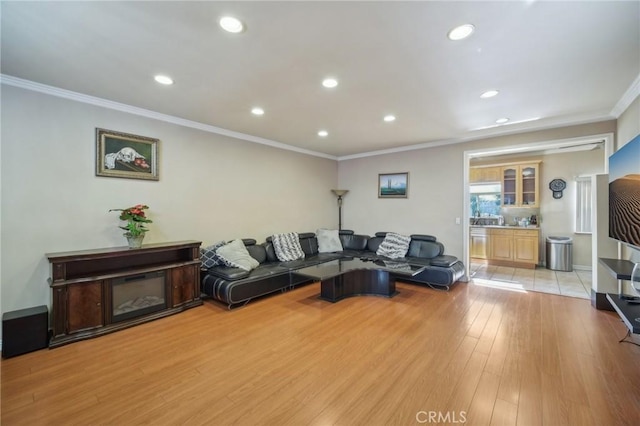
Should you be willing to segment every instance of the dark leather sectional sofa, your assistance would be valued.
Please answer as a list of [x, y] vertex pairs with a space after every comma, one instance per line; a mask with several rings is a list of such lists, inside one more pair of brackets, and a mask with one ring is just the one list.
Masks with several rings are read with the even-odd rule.
[[[340, 231], [339, 235], [344, 251], [333, 253], [319, 253], [317, 240], [314, 233], [299, 233], [300, 242], [305, 255], [304, 259], [281, 263], [276, 256], [270, 236], [265, 243], [257, 244], [256, 239], [242, 239], [251, 256], [259, 262], [259, 266], [251, 271], [218, 265], [202, 272], [201, 291], [207, 296], [224, 303], [230, 308], [247, 303], [253, 299], [274, 292], [288, 290], [300, 285], [312, 282], [308, 277], [296, 273], [296, 270], [337, 259], [352, 257], [363, 258], [374, 261], [381, 261], [387, 259], [376, 254], [379, 245], [383, 242], [386, 232], [379, 232], [373, 237], [356, 234], [352, 231]], [[393, 259], [397, 261], [402, 260], [411, 264], [427, 266], [424, 271], [413, 277], [399, 276], [400, 281], [433, 286], [447, 290], [464, 275], [464, 265], [456, 257], [444, 255], [444, 246], [431, 235], [411, 235], [411, 241], [405, 259]]]

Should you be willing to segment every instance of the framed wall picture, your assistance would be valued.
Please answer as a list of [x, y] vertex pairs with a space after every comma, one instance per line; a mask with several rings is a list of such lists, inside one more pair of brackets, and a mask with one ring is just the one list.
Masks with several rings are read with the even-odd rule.
[[158, 148], [159, 140], [153, 138], [96, 128], [96, 176], [151, 180], [159, 181], [158, 164]]
[[378, 198], [407, 198], [408, 194], [408, 173], [392, 173], [390, 174], [379, 174], [378, 185]]

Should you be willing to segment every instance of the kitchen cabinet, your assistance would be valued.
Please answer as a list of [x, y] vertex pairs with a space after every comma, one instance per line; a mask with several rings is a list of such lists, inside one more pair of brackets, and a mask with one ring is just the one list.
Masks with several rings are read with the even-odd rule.
[[490, 259], [494, 260], [513, 261], [513, 232], [508, 229], [491, 229]]
[[534, 269], [539, 262], [539, 228], [501, 227], [496, 226], [494, 227], [472, 227], [470, 230], [470, 257], [474, 259], [486, 260], [486, 263], [502, 266], [507, 266], [520, 267]]
[[492, 166], [490, 167], [471, 167], [469, 177], [470, 183], [492, 183], [501, 181], [501, 167]]
[[530, 263], [536, 265], [539, 261], [539, 234], [538, 230], [521, 229], [523, 230], [516, 229], [514, 232], [514, 262], [521, 262]]
[[539, 162], [536, 163], [507, 165], [502, 167], [501, 172], [502, 194], [502, 207], [520, 207], [535, 208], [539, 207]]

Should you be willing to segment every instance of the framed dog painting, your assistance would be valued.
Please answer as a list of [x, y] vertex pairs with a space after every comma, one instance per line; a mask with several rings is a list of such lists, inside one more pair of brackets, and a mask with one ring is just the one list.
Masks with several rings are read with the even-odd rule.
[[96, 176], [151, 180], [159, 181], [158, 164], [158, 148], [159, 140], [157, 139], [103, 129], [96, 127]]

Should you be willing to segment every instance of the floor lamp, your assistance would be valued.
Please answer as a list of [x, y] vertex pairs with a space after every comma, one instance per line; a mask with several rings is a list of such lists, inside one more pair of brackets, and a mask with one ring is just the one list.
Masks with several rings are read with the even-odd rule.
[[342, 217], [341, 213], [342, 203], [343, 199], [342, 198], [345, 194], [349, 192], [348, 190], [333, 189], [331, 190], [337, 197], [338, 206], [339, 218], [339, 230], [343, 229], [342, 228]]

